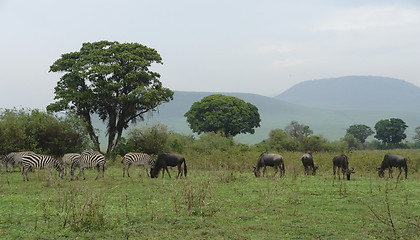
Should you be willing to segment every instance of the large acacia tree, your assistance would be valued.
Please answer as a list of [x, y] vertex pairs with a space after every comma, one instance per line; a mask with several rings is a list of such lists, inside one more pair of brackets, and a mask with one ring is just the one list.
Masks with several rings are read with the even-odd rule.
[[253, 105], [233, 96], [227, 96], [220, 94], [214, 94], [203, 98], [200, 102], [194, 102], [190, 109], [185, 115], [192, 131], [198, 133], [209, 132], [222, 133], [226, 136], [234, 136], [241, 133], [250, 133], [252, 134], [256, 131], [253, 129], [260, 126], [260, 116], [258, 112], [258, 108]]
[[138, 120], [143, 120], [146, 112], [154, 111], [161, 103], [173, 100], [173, 92], [161, 85], [159, 74], [148, 69], [152, 63], [162, 63], [162, 59], [156, 50], [137, 43], [122, 43], [106, 41], [83, 43], [80, 51], [63, 54], [50, 68], [50, 72], [57, 72], [64, 73], [55, 87], [55, 97], [56, 101], [48, 106], [47, 110], [56, 112], [68, 110], [73, 111], [87, 122], [87, 130], [98, 151], [99, 149], [99, 141], [92, 125], [92, 114], [97, 114], [107, 125], [108, 146], [107, 153], [115, 150], [122, 136], [123, 130], [127, 128], [129, 123]]

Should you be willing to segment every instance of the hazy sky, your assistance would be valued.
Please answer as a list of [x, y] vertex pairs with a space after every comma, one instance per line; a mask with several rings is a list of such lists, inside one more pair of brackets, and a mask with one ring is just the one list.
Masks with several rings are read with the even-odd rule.
[[163, 84], [173, 90], [198, 91], [246, 92], [271, 96], [279, 94], [295, 84], [307, 80], [350, 75], [372, 75], [398, 78], [420, 86], [420, 0], [387, 1], [383, 0], [372, 1], [360, 0], [336, 1], [330, 0], [284, 1], [276, 0], [234, 1], [224, 0], [200, 1], [196, 0], [110, 1], [99, 0], [45, 1], [0, 0], [0, 79], [1, 83], [0, 108], [22, 107], [43, 109], [54, 100], [54, 88], [61, 74], [48, 73], [50, 65], [64, 53], [78, 51], [83, 43], [104, 40], [123, 42], [137, 42], [156, 49], [163, 58], [163, 65], [156, 65], [152, 68], [160, 73]]

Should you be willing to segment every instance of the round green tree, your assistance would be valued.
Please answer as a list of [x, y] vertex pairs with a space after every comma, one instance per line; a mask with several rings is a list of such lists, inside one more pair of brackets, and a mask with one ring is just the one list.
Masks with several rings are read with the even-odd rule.
[[220, 94], [214, 94], [203, 98], [200, 102], [195, 102], [184, 116], [186, 117], [192, 131], [197, 133], [210, 132], [221, 133], [225, 136], [234, 136], [241, 133], [250, 133], [252, 134], [256, 131], [253, 129], [259, 127], [261, 119], [257, 107], [238, 98], [231, 96], [227, 96]]
[[353, 136], [363, 144], [365, 143], [366, 138], [373, 134], [374, 134], [374, 132], [369, 126], [362, 124], [354, 124], [356, 125], [352, 125], [346, 130], [347, 134], [349, 134]]
[[407, 137], [405, 133], [406, 128], [408, 127], [404, 121], [400, 119], [396, 118], [390, 118], [392, 119], [382, 120], [378, 121], [375, 125], [376, 134], [374, 137], [381, 141], [386, 145], [394, 145], [398, 144]]

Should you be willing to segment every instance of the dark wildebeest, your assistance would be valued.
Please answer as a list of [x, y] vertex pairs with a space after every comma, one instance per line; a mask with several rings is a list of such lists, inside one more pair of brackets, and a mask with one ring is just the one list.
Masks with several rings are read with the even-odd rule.
[[256, 177], [260, 177], [260, 168], [263, 167], [263, 177], [266, 173], [266, 166], [270, 166], [275, 168], [275, 170], [274, 177], [278, 171], [278, 168], [280, 168], [280, 177], [284, 176], [285, 172], [284, 161], [282, 156], [278, 154], [268, 153], [262, 153], [259, 157], [257, 164], [257, 167], [254, 167], [254, 173]]
[[164, 176], [165, 169], [168, 174], [170, 178], [171, 177], [167, 167], [169, 167], [167, 166], [173, 167], [177, 166], [178, 170], [178, 173], [177, 178], [181, 176], [182, 178], [182, 170], [181, 165], [184, 164], [184, 173], [183, 173], [186, 178], [187, 174], [187, 168], [186, 164], [185, 159], [184, 157], [178, 154], [172, 153], [160, 153], [158, 156], [156, 161], [154, 165], [151, 169], [150, 172], [151, 178], [157, 178], [161, 169], [163, 169], [162, 172], [162, 179]]
[[350, 180], [350, 177], [353, 172], [354, 174], [354, 169], [349, 169], [348, 163], [348, 159], [346, 155], [342, 154], [343, 155], [338, 155], [333, 158], [333, 168], [334, 180], [336, 177], [336, 171], [337, 169], [337, 174], [340, 180], [340, 172], [339, 174], [340, 169], [341, 169], [343, 176], [343, 180], [344, 178], [344, 174], [348, 175], [347, 176], [347, 180]]
[[379, 177], [384, 177], [384, 170], [388, 168], [389, 173], [389, 177], [392, 178], [392, 167], [398, 167], [400, 171], [399, 175], [398, 175], [397, 179], [399, 178], [402, 172], [402, 169], [400, 168], [403, 168], [405, 172], [405, 177], [407, 180], [407, 160], [403, 156], [397, 155], [387, 154], [385, 155], [380, 168], [378, 168], [378, 173]]
[[312, 154], [313, 153], [309, 152], [305, 154], [304, 154], [301, 159], [304, 167], [305, 173], [305, 175], [309, 175], [310, 171], [311, 169], [312, 171], [311, 175], [315, 175], [318, 168], [314, 166], [314, 162], [313, 159]]

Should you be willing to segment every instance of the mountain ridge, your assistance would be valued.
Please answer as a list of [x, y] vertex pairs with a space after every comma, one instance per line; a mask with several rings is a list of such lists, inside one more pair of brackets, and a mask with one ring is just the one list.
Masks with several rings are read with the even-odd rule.
[[417, 105], [420, 101], [420, 88], [415, 85], [399, 79], [385, 77], [369, 76], [343, 76], [345, 77], [332, 78], [304, 81], [293, 86], [274, 98], [292, 103], [310, 107], [316, 107], [325, 109], [342, 110], [362, 110], [414, 112], [420, 113], [420, 109]]
[[330, 140], [337, 140], [344, 137], [346, 130], [350, 125], [357, 124], [365, 124], [374, 129], [374, 125], [380, 120], [392, 118], [400, 118], [404, 120], [409, 127], [406, 132], [409, 137], [414, 136], [414, 128], [420, 125], [419, 121], [420, 117], [418, 113], [395, 111], [348, 110], [339, 110], [316, 108], [290, 103], [274, 98], [256, 94], [246, 93], [208, 92], [198, 92], [174, 91], [174, 101], [163, 104], [159, 107], [157, 112], [146, 117], [146, 121], [136, 125], [140, 127], [150, 123], [157, 122], [165, 124], [169, 130], [185, 134], [192, 134], [184, 115], [190, 108], [193, 103], [200, 100], [204, 97], [213, 94], [222, 94], [237, 97], [256, 106], [259, 111], [261, 119], [261, 127], [256, 129], [255, 134], [239, 134], [234, 138], [239, 142], [251, 144], [257, 143], [269, 137], [269, 132], [274, 129], [282, 129], [293, 121], [297, 121], [302, 124], [308, 125], [313, 130], [315, 135], [322, 135]]

